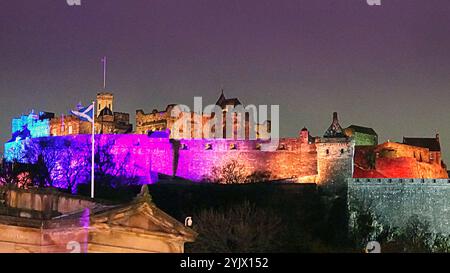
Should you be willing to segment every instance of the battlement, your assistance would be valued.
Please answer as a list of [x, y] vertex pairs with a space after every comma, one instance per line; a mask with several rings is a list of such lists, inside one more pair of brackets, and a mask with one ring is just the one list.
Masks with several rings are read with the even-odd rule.
[[[307, 177], [317, 183], [317, 177], [327, 177], [323, 174], [318, 173], [316, 148], [314, 143], [304, 144], [297, 138], [280, 138], [278, 147], [273, 150], [265, 151], [262, 146], [268, 141], [260, 140], [204, 139], [184, 139], [180, 140], [136, 134], [95, 135], [95, 144], [104, 152], [108, 151], [111, 155], [115, 168], [128, 170], [122, 175], [132, 174], [138, 178], [141, 183], [151, 183], [156, 181], [154, 175], [158, 173], [170, 176], [175, 176], [194, 181], [202, 181], [213, 173], [214, 168], [220, 168], [233, 161], [239, 163], [240, 170], [245, 177], [250, 176], [255, 173], [270, 173], [270, 179], [274, 180], [298, 178]], [[35, 149], [41, 153], [51, 153], [53, 159], [61, 162], [67, 160], [66, 152], [80, 160], [90, 155], [90, 135], [78, 135], [34, 138], [13, 142], [5, 143], [6, 160], [10, 162], [15, 160], [22, 163], [31, 163], [36, 162], [37, 156], [30, 156]], [[61, 181], [54, 184], [64, 187], [65, 182]], [[55, 172], [55, 180], [59, 178]], [[72, 150], [77, 152], [72, 155]], [[351, 160], [347, 160], [350, 165]], [[86, 169], [86, 174], [90, 170]]]
[[349, 186], [352, 185], [356, 186], [361, 185], [365, 186], [368, 185], [402, 185], [413, 184], [415, 185], [420, 184], [424, 184], [445, 185], [450, 186], [450, 179], [435, 179], [413, 178], [350, 178], [347, 179]]

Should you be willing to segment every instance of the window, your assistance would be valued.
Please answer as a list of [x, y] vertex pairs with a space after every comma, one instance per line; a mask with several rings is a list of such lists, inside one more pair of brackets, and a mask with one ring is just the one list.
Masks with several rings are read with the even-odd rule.
[[69, 126], [68, 133], [71, 134], [73, 133], [73, 127], [71, 126]]
[[326, 149], [326, 155], [329, 155], [329, 149]]
[[341, 154], [344, 154], [344, 149], [342, 149], [340, 150]]

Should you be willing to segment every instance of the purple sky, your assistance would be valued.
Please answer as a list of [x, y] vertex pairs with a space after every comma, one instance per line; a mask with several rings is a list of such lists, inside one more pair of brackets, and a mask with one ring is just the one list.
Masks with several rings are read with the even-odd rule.
[[382, 0], [382, 7], [368, 6], [364, 0], [82, 0], [82, 7], [69, 7], [64, 0], [16, 0], [0, 2], [0, 141], [5, 142], [10, 134], [10, 118], [33, 109], [65, 113], [80, 101], [87, 103], [101, 90], [102, 80], [100, 58], [106, 54], [109, 59], [109, 74], [108, 89], [116, 95], [115, 111], [130, 112], [133, 121], [135, 110], [141, 108], [147, 111], [164, 108], [168, 103], [183, 103], [191, 105], [195, 95], [202, 96], [206, 102], [215, 102], [223, 85], [227, 96], [237, 96], [244, 104], [279, 104], [281, 109], [281, 135], [294, 136], [305, 125], [316, 135], [322, 135], [331, 122], [331, 113], [338, 110], [342, 126], [353, 124], [374, 127], [382, 140], [401, 140], [402, 136], [432, 136], [439, 130], [447, 162], [450, 151], [450, 0]]

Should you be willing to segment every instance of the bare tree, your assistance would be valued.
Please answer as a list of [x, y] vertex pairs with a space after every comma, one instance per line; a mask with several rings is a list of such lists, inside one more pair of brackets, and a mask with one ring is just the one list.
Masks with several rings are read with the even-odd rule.
[[35, 166], [30, 167], [34, 170], [31, 173], [33, 182], [40, 187], [52, 187], [55, 180], [59, 179], [61, 175], [61, 169], [59, 166], [59, 162], [63, 156], [63, 153], [55, 140], [55, 139], [46, 138], [44, 139], [37, 139], [32, 142], [25, 142], [24, 153], [21, 159], [22, 163], [33, 165]]
[[137, 182], [137, 178], [136, 174], [138, 170], [135, 164], [132, 164], [132, 157], [129, 151], [114, 152], [115, 147], [115, 143], [114, 139], [108, 139], [103, 142], [98, 141], [95, 147], [95, 178], [99, 185], [105, 187], [112, 187], [114, 188], [118, 186], [132, 185]]
[[279, 248], [279, 237], [282, 233], [281, 219], [271, 211], [266, 209], [258, 208], [246, 201], [242, 205], [234, 206], [224, 210], [219, 210], [207, 209], [202, 211], [194, 216], [194, 229], [199, 233], [199, 237], [190, 247], [190, 251], [195, 252], [244, 253], [266, 252], [275, 251]]
[[90, 165], [89, 163], [90, 155], [89, 143], [82, 143], [65, 140], [63, 144], [64, 149], [61, 150], [61, 154], [59, 162], [60, 172], [60, 185], [64, 187], [67, 191], [72, 193], [75, 189], [77, 184], [81, 182], [87, 181], [89, 175]]
[[215, 183], [228, 184], [235, 184], [242, 183], [246, 182], [247, 177], [245, 173], [245, 167], [236, 160], [233, 159], [222, 166], [215, 166], [213, 167], [210, 175], [206, 176], [203, 180]]

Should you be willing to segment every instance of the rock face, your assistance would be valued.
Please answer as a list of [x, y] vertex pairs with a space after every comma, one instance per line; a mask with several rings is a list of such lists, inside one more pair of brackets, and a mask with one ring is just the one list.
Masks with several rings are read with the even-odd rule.
[[54, 190], [22, 190], [10, 188], [0, 188], [2, 199], [0, 207], [0, 253], [64, 253], [73, 252], [80, 253], [101, 252], [105, 253], [146, 252], [179, 253], [184, 251], [184, 243], [194, 241], [197, 234], [160, 210], [153, 204], [145, 185], [142, 192], [132, 203], [117, 205], [111, 205], [99, 203], [94, 200], [60, 193]]

